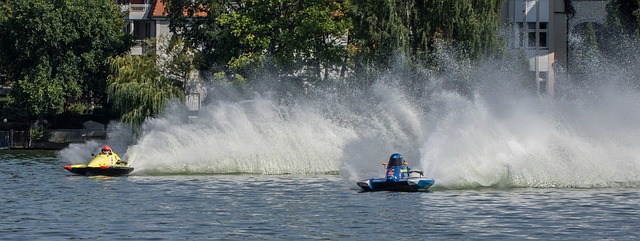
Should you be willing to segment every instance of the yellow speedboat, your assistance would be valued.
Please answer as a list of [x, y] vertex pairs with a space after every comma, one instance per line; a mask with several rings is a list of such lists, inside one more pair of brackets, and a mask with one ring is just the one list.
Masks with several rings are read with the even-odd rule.
[[125, 161], [121, 160], [115, 153], [111, 152], [105, 153], [104, 152], [97, 155], [87, 164], [76, 164], [64, 166], [63, 168], [75, 174], [84, 175], [98, 175], [115, 176], [124, 175], [128, 174], [135, 169]]

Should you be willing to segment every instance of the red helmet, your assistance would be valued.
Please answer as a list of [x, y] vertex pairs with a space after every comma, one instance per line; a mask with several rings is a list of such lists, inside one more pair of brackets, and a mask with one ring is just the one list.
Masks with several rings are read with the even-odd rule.
[[102, 151], [104, 152], [108, 151], [111, 152], [112, 151], [110, 147], [106, 145], [104, 147], [103, 145]]

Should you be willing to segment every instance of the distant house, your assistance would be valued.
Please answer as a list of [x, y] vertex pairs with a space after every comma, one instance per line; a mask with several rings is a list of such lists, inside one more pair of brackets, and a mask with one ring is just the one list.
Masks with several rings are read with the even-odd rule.
[[116, 0], [116, 3], [120, 8], [124, 16], [127, 23], [126, 31], [131, 34], [135, 42], [131, 49], [131, 55], [142, 55], [144, 52], [145, 41], [163, 35], [171, 36], [169, 29], [169, 22], [164, 11], [164, 0]]
[[[169, 28], [169, 22], [165, 8], [165, 0], [116, 0], [116, 4], [120, 7], [122, 13], [125, 17], [127, 24], [126, 31], [131, 34], [134, 40], [134, 44], [131, 48], [131, 55], [141, 55], [145, 53], [146, 40], [154, 39], [163, 36], [170, 38], [173, 34]], [[201, 103], [201, 96], [205, 95], [201, 86], [195, 82], [188, 86], [197, 86], [187, 91], [186, 103], [192, 113], [198, 113]], [[194, 73], [192, 80], [198, 80], [197, 73]], [[198, 16], [206, 16], [206, 13], [199, 13]]]
[[501, 9], [501, 22], [505, 25], [510, 27], [509, 35], [510, 47], [516, 49], [524, 49], [529, 60], [529, 70], [533, 73], [532, 81], [536, 82], [539, 93], [546, 93], [553, 97], [554, 91], [555, 79], [554, 66], [559, 66], [563, 68], [570, 66], [570, 61], [567, 57], [569, 53], [568, 36], [575, 33], [582, 25], [591, 24], [599, 28], [603, 28], [606, 15], [606, 5], [609, 0], [507, 0], [502, 2]]
[[[172, 35], [169, 28], [169, 23], [165, 9], [165, 0], [116, 0], [116, 4], [120, 7], [122, 13], [125, 17], [127, 24], [126, 31], [132, 35], [135, 42], [135, 44], [131, 49], [131, 55], [142, 55], [144, 51], [145, 40], [156, 38], [163, 35], [169, 37]], [[206, 13], [199, 13], [198, 16], [206, 16]]]

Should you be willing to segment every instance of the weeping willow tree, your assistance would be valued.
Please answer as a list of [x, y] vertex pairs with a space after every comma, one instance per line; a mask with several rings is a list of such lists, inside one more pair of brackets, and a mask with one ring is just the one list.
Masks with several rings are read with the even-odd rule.
[[177, 75], [166, 71], [166, 65], [175, 66], [191, 66], [192, 59], [183, 57], [174, 59], [168, 62], [158, 60], [160, 59], [156, 51], [149, 51], [146, 55], [134, 56], [127, 54], [121, 55], [110, 59], [111, 73], [107, 79], [107, 91], [108, 99], [112, 104], [113, 108], [123, 122], [131, 124], [137, 132], [146, 118], [156, 116], [163, 110], [168, 100], [177, 99], [184, 100], [185, 94], [184, 87], [185, 79], [180, 78], [181, 75]]
[[454, 47], [462, 55], [471, 59], [476, 59], [500, 53], [502, 46], [498, 34], [500, 0], [410, 0], [406, 1], [386, 0], [352, 0], [352, 5], [348, 14], [353, 23], [354, 28], [350, 31], [349, 40], [355, 50], [356, 73], [367, 75], [373, 69], [386, 69], [394, 66], [397, 55], [405, 57], [407, 63], [412, 63], [423, 66], [437, 67], [438, 62], [433, 59], [439, 43]]

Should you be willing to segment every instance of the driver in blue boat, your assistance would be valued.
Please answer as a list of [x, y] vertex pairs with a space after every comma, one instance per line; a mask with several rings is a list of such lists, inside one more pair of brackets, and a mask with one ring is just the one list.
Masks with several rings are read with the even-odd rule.
[[101, 154], [104, 155], [106, 155], [110, 157], [112, 161], [112, 164], [123, 165], [127, 165], [127, 162], [121, 160], [118, 155], [113, 152], [111, 148], [107, 145], [105, 145], [101, 150]]
[[387, 168], [394, 167], [400, 167], [401, 177], [408, 177], [408, 176], [410, 169], [408, 165], [408, 161], [407, 163], [400, 154], [396, 153], [395, 153], [390, 156]]

